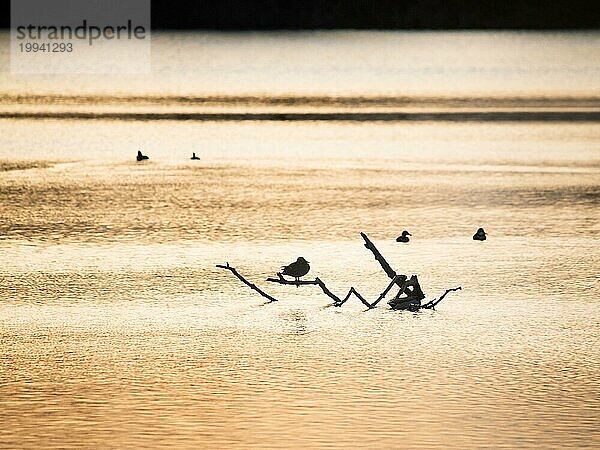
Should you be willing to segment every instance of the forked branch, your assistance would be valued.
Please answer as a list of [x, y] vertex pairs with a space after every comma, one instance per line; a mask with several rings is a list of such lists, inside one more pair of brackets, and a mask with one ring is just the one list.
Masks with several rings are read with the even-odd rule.
[[367, 300], [353, 287], [351, 287], [346, 295], [343, 299], [332, 293], [331, 291], [322, 280], [318, 277], [313, 280], [291, 280], [284, 278], [282, 274], [278, 273], [276, 278], [269, 277], [266, 281], [287, 285], [294, 285], [298, 286], [303, 285], [316, 285], [320, 287], [324, 294], [331, 298], [334, 302], [334, 306], [342, 306], [350, 297], [353, 293], [368, 309], [374, 308], [385, 296], [396, 283], [401, 278], [404, 282], [407, 278], [403, 275], [395, 276], [389, 284], [376, 300], [371, 303]]
[[428, 309], [434, 309], [435, 311], [435, 306], [441, 302], [449, 292], [457, 291], [462, 289], [460, 286], [459, 287], [447, 289], [439, 298], [440, 299], [434, 299], [427, 303], [421, 306], [421, 308]]
[[[298, 287], [302, 285], [317, 285], [323, 293], [333, 300], [333, 306], [341, 306], [353, 295], [359, 299], [367, 308], [372, 309], [384, 298], [396, 284], [399, 288], [397, 294], [389, 303], [393, 309], [407, 309], [416, 311], [420, 308], [432, 309], [444, 299], [449, 292], [461, 290], [461, 287], [448, 289], [437, 299], [432, 300], [424, 304], [420, 303], [425, 297], [415, 274], [410, 279], [405, 275], [396, 273], [365, 233], [360, 233], [365, 242], [364, 246], [373, 253], [375, 258], [391, 281], [377, 299], [370, 303], [352, 286], [344, 298], [340, 298], [331, 291], [321, 279], [317, 277], [313, 280], [291, 280], [284, 277], [281, 273], [277, 273], [277, 278], [270, 277], [265, 281], [286, 285], [294, 285]], [[278, 301], [276, 299], [245, 279], [236, 269], [228, 264], [216, 267], [228, 270], [249, 287], [271, 302]]]

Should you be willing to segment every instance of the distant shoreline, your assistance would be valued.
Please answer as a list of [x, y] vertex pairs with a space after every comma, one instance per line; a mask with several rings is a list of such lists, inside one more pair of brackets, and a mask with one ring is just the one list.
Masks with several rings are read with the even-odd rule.
[[311, 106], [318, 107], [331, 106], [360, 107], [428, 107], [432, 106], [453, 107], [504, 107], [527, 108], [541, 107], [546, 108], [571, 107], [600, 107], [600, 95], [572, 95], [548, 96], [536, 95], [522, 96], [516, 95], [494, 96], [467, 96], [383, 95], [275, 95], [271, 94], [239, 95], [165, 95], [151, 94], [147, 95], [73, 94], [4, 93], [0, 93], [0, 104], [71, 104], [80, 105], [84, 103], [102, 104], [131, 104], [136, 103], [170, 105], [175, 104], [201, 106], [248, 106]]
[[164, 120], [179, 121], [336, 121], [369, 122], [432, 121], [473, 122], [600, 122], [600, 111], [494, 111], [492, 112], [357, 112], [263, 113], [143, 113], [101, 112], [97, 113], [79, 112], [0, 112], [0, 119], [45, 119], [68, 120], [107, 120], [152, 121]]

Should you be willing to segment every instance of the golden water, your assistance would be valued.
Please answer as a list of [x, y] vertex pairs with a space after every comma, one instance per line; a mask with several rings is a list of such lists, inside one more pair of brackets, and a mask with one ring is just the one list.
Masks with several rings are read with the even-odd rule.
[[[599, 447], [600, 443], [599, 283], [600, 125], [596, 122], [219, 122], [88, 120], [0, 119], [0, 447], [150, 447], [165, 446], [225, 448]], [[389, 281], [361, 242], [359, 231], [365, 231], [399, 273], [417, 274], [429, 299], [460, 285], [464, 290], [450, 294], [435, 311], [391, 312], [384, 303], [369, 312], [355, 299], [336, 309], [316, 288], [271, 285], [263, 280], [300, 255], [311, 262], [311, 275], [319, 276], [340, 296], [352, 286], [374, 300]], [[598, 36], [493, 34], [449, 36], [447, 42], [472, 42], [482, 55], [494, 40], [509, 48], [515, 39], [532, 55], [541, 39], [550, 40], [535, 67], [564, 90], [548, 88], [549, 95], [598, 95], [598, 64], [586, 58]], [[484, 72], [495, 96], [501, 89], [502, 71], [516, 74], [505, 87], [534, 96], [535, 74], [519, 72], [504, 56], [462, 65], [463, 74]], [[44, 78], [33, 83], [5, 75], [3, 111], [20, 107], [8, 97], [24, 92], [43, 96], [66, 87]], [[270, 304], [214, 265], [227, 262], [281, 301]], [[304, 36], [313, 47], [322, 39], [323, 65], [332, 54], [334, 34]], [[275, 45], [271, 37], [254, 37], [259, 66]], [[166, 91], [167, 81], [140, 80], [123, 88]], [[234, 44], [236, 36], [203, 37], [211, 49]], [[160, 51], [194, 39], [187, 35], [169, 35]], [[412, 34], [410, 39], [435, 47], [439, 34]], [[301, 57], [301, 36], [289, 35], [287, 51]], [[481, 225], [490, 234], [487, 242], [473, 242], [470, 235]], [[281, 81], [293, 95], [302, 79], [291, 76]], [[201, 82], [177, 87], [178, 93], [199, 94]], [[340, 79], [360, 93], [358, 72]], [[578, 91], [568, 80], [568, 70], [588, 83]], [[356, 42], [375, 47], [373, 34], [357, 33]], [[404, 228], [414, 235], [407, 246], [394, 241]], [[545, 51], [561, 56], [565, 51], [563, 73]], [[139, 148], [152, 158], [139, 165], [132, 159]], [[116, 95], [121, 88], [113, 84], [93, 95]], [[224, 56], [218, 70], [235, 77], [222, 66], [239, 63]], [[36, 103], [35, 108], [59, 109], [55, 101]], [[257, 68], [246, 87], [267, 76]], [[436, 85], [436, 70], [422, 83]], [[368, 74], [381, 71], [369, 59]], [[437, 58], [438, 70], [450, 62]], [[190, 162], [192, 150], [203, 159]]]

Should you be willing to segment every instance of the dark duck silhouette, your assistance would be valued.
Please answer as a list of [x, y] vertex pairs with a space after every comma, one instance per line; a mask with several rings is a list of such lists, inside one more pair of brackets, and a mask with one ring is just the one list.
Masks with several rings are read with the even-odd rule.
[[147, 160], [150, 158], [147, 156], [142, 154], [142, 152], [138, 150], [136, 159], [137, 159], [138, 163], [140, 161]]
[[485, 241], [486, 239], [486, 234], [483, 228], [479, 228], [475, 234], [473, 236], [473, 240], [481, 241]]
[[404, 230], [402, 233], [402, 235], [397, 237], [396, 240], [396, 242], [408, 243], [409, 241], [409, 240], [408, 236], [412, 236], [408, 231]]
[[196, 156], [195, 152], [193, 152], [193, 154], [191, 158], [191, 160], [200, 160], [200, 158]]
[[295, 281], [299, 281], [299, 278], [305, 275], [309, 272], [310, 268], [309, 262], [302, 257], [298, 257], [296, 261], [288, 265], [283, 267], [282, 274], [294, 277]]

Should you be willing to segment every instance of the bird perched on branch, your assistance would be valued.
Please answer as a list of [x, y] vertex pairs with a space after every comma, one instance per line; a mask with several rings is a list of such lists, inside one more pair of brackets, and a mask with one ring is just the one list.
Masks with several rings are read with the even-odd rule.
[[486, 234], [483, 228], [479, 228], [475, 234], [473, 236], [473, 240], [483, 241], [486, 240]]
[[396, 240], [396, 242], [400, 242], [407, 243], [409, 242], [409, 240], [408, 236], [412, 236], [408, 231], [404, 230], [402, 233], [402, 235], [397, 237]]
[[282, 274], [294, 277], [295, 281], [299, 281], [299, 278], [305, 275], [309, 272], [310, 268], [309, 262], [302, 257], [298, 257], [296, 261], [288, 265], [283, 267]]
[[136, 159], [138, 162], [145, 160], [147, 160], [150, 158], [147, 156], [142, 154], [142, 152], [138, 150], [137, 154]]

